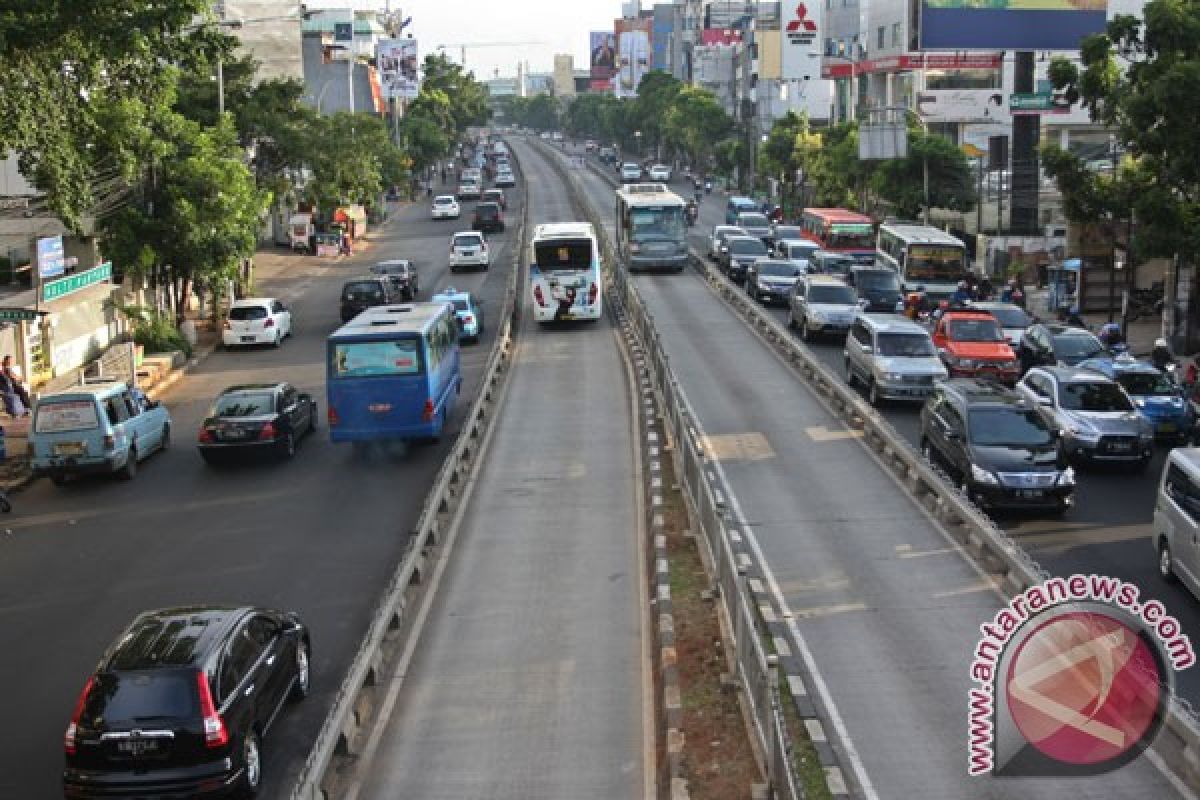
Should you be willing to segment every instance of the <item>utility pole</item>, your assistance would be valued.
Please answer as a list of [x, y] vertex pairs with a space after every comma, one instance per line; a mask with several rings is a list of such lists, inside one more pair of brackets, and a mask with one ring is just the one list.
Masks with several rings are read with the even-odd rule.
[[[1039, 227], [1038, 143], [1040, 132], [1040, 114], [1013, 115], [1013, 142], [1011, 156], [1011, 175], [1012, 199], [1010, 203], [1011, 230], [1016, 234], [1036, 235]], [[1014, 93], [1032, 93], [1034, 89], [1035, 68], [1033, 51], [1020, 51], [1015, 53], [1014, 74]]]

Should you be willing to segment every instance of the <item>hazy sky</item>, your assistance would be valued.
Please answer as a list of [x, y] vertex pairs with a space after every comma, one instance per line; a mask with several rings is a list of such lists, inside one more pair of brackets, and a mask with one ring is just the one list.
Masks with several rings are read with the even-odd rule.
[[[399, 9], [414, 20], [406, 31], [418, 39], [422, 56], [440, 44], [500, 42], [539, 42], [506, 47], [466, 48], [467, 67], [480, 78], [492, 78], [498, 68], [503, 76], [515, 76], [517, 61], [528, 61], [533, 72], [551, 71], [554, 53], [569, 53], [574, 56], [576, 69], [587, 68], [588, 32], [592, 30], [612, 30], [614, 19], [621, 16], [621, 0], [392, 0], [392, 10]], [[305, 0], [308, 9], [339, 8], [384, 9], [385, 0]], [[450, 57], [457, 62], [461, 57], [460, 47], [447, 47]]]

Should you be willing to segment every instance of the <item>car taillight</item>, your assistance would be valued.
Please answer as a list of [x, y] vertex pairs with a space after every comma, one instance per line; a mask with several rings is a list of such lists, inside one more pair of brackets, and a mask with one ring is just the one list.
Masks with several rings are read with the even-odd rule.
[[64, 736], [64, 748], [66, 753], [72, 755], [76, 754], [76, 737], [80, 720], [86, 703], [91, 690], [95, 684], [95, 676], [90, 676], [79, 696]]
[[211, 443], [215, 441], [212, 431], [205, 427], [201, 427], [196, 440], [200, 443]]
[[341, 422], [337, 410], [331, 405], [327, 410], [327, 418], [328, 424], [332, 427], [336, 427]]
[[264, 324], [264, 328], [271, 328], [275, 326], [275, 321], [271, 318], [267, 318]]
[[114, 434], [105, 434], [103, 439], [104, 445], [105, 450], [111, 450], [115, 449], [115, 445], [116, 443]]
[[263, 440], [273, 440], [276, 436], [276, 429], [272, 422], [267, 422], [260, 430], [258, 439]]
[[591, 305], [595, 304], [598, 294], [598, 288], [599, 288], [597, 283], [591, 283], [588, 294], [588, 304]]
[[229, 740], [228, 731], [221, 716], [217, 713], [208, 679], [203, 671], [196, 671], [198, 693], [203, 723], [206, 747], [213, 748], [225, 746]]
[[474, 322], [474, 318], [472, 314], [467, 314], [462, 317], [464, 323], [468, 324], [472, 324]]
[[428, 422], [433, 421], [435, 413], [435, 406], [432, 399], [426, 399], [423, 410], [423, 421]]
[[540, 307], [546, 307], [545, 299], [541, 287], [535, 284], [533, 292], [535, 300]]

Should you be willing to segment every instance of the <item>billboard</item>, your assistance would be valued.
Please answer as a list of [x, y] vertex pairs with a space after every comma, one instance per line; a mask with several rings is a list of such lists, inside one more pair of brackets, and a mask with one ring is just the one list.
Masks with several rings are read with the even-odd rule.
[[709, 28], [702, 31], [701, 38], [702, 45], [722, 45], [729, 46], [743, 41], [741, 31], [735, 29], [723, 28]]
[[383, 97], [390, 99], [413, 99], [417, 97], [420, 87], [417, 51], [417, 40], [409, 38], [380, 40], [376, 46], [376, 55]]
[[612, 87], [612, 79], [616, 70], [617, 58], [617, 41], [615, 33], [606, 31], [594, 31], [589, 34], [590, 70], [591, 81], [590, 86], [593, 91], [610, 91]]
[[822, 78], [823, 4], [818, 2], [799, 3], [784, 18], [783, 30], [775, 35], [782, 35], [780, 64], [781, 78], [786, 87], [787, 107], [798, 112], [804, 111], [813, 119], [829, 119], [831, 114], [832, 96], [830, 82]]
[[44, 279], [57, 277], [64, 274], [66, 265], [63, 237], [58, 236], [37, 239], [36, 247], [38, 268], [40, 277]]
[[933, 122], [995, 122], [1006, 123], [1011, 121], [1005, 92], [1001, 89], [942, 89], [918, 91], [916, 95], [916, 110], [923, 119]]
[[1000, 49], [1023, 50], [1077, 50], [1083, 37], [1104, 31], [1106, 23], [1107, 0], [921, 0], [920, 45], [922, 49]]
[[636, 97], [638, 86], [642, 78], [650, 68], [651, 56], [651, 19], [622, 19], [614, 21], [617, 40], [617, 70], [614, 88], [615, 94], [619, 97]]

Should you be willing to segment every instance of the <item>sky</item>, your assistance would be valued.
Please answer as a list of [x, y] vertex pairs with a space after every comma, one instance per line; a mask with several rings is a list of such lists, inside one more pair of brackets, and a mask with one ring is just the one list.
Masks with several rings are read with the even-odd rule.
[[[515, 77], [517, 61], [528, 61], [531, 72], [548, 72], [552, 70], [554, 53], [569, 53], [574, 56], [576, 69], [587, 69], [589, 30], [613, 30], [613, 20], [621, 16], [621, 0], [443, 0], [392, 0], [392, 10], [399, 9], [413, 20], [405, 32], [418, 39], [421, 55], [435, 50], [438, 44], [475, 43], [529, 43], [503, 47], [466, 48], [466, 66], [480, 79], [491, 79], [499, 69], [501, 76]], [[385, 0], [306, 0], [307, 9], [341, 8], [384, 9]], [[448, 46], [447, 51], [454, 62], [461, 60], [461, 48]]]

